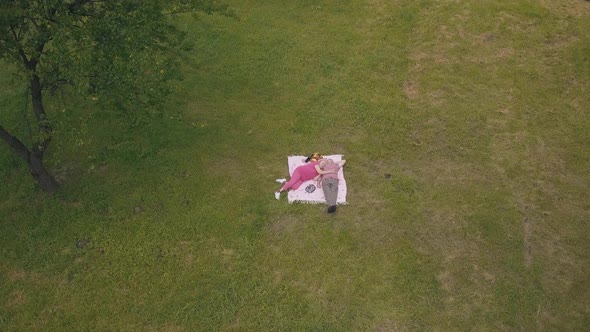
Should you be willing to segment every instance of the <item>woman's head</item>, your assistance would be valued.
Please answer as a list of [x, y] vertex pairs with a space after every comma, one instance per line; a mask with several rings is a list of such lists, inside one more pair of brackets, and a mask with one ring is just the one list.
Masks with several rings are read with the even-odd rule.
[[321, 154], [318, 152], [311, 154], [308, 158], [307, 156], [306, 162], [313, 162], [318, 161], [323, 158]]

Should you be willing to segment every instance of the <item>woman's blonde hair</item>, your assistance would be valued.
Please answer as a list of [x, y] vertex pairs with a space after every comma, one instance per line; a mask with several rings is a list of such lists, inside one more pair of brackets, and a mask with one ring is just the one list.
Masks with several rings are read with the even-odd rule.
[[323, 158], [321, 154], [318, 152], [316, 152], [307, 157], [306, 162], [313, 162], [318, 161]]

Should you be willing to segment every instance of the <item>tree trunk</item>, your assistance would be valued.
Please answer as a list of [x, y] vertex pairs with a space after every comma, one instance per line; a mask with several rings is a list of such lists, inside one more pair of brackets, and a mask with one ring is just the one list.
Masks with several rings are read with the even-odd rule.
[[30, 173], [44, 191], [51, 194], [56, 192], [59, 188], [59, 184], [52, 175], [48, 172], [43, 164], [43, 159], [35, 155], [35, 153], [29, 153], [28, 163], [29, 171]]
[[28, 164], [30, 173], [35, 179], [43, 190], [49, 193], [54, 193], [59, 187], [59, 185], [55, 179], [46, 169], [43, 164], [43, 158], [46, 150], [52, 138], [52, 128], [46, 115], [43, 103], [42, 94], [43, 88], [41, 84], [40, 79], [37, 74], [33, 74], [31, 78], [31, 94], [33, 110], [38, 123], [39, 141], [34, 144], [31, 152], [29, 152], [28, 159]]
[[41, 157], [32, 152], [19, 140], [6, 131], [1, 125], [0, 128], [0, 138], [8, 144], [11, 148], [20, 158], [26, 162], [30, 173], [37, 182], [43, 191], [50, 193], [56, 192], [59, 187], [58, 183], [55, 179], [46, 169], [43, 164], [42, 155]]
[[55, 193], [59, 188], [59, 184], [52, 175], [48, 172], [43, 164], [42, 156], [37, 155], [29, 150], [16, 138], [8, 133], [5, 129], [0, 126], [0, 136], [12, 149], [17, 155], [26, 162], [30, 173], [37, 182], [41, 188], [43, 190], [49, 193]]
[[[27, 163], [30, 173], [44, 191], [50, 193], [54, 193], [59, 188], [59, 184], [52, 175], [48, 172], [43, 164], [43, 158], [46, 150], [52, 138], [52, 127], [46, 115], [43, 103], [43, 86], [40, 78], [37, 73], [37, 66], [39, 63], [39, 59], [47, 42], [51, 39], [51, 36], [43, 25], [38, 25], [30, 18], [39, 33], [40, 38], [33, 38], [30, 40], [24, 37], [20, 38], [20, 31], [11, 24], [10, 29], [14, 38], [13, 43], [8, 49], [15, 47], [24, 65], [31, 74], [30, 79], [30, 88], [33, 110], [38, 126], [38, 134], [36, 138], [32, 143], [32, 148], [30, 149], [17, 138], [0, 126], [0, 139], [6, 142], [17, 155]], [[21, 44], [34, 44], [35, 48], [31, 58], [28, 57]]]
[[43, 89], [39, 77], [35, 74], [33, 74], [30, 81], [32, 106], [33, 106], [33, 112], [38, 122], [39, 140], [33, 147], [33, 151], [37, 157], [42, 160], [45, 152], [52, 138], [52, 128], [46, 115], [43, 103], [42, 94]]

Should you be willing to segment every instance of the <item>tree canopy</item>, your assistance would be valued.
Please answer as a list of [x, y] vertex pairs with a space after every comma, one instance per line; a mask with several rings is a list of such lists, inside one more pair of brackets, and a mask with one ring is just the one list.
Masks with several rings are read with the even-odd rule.
[[[31, 173], [44, 190], [51, 192], [57, 190], [58, 184], [43, 166], [43, 157], [52, 137], [52, 128], [43, 103], [43, 94], [67, 85], [77, 92], [116, 109], [130, 109], [156, 106], [169, 92], [168, 81], [179, 77], [178, 53], [184, 46], [184, 33], [175, 26], [169, 17], [181, 13], [229, 13], [226, 6], [214, 0], [120, 0], [116, 1], [86, 0], [0, 0], [0, 58], [16, 65], [17, 70], [28, 83], [32, 104], [32, 109], [37, 125], [32, 145], [28, 146], [0, 124], [0, 136], [27, 164]], [[5, 110], [10, 112], [19, 110]]]

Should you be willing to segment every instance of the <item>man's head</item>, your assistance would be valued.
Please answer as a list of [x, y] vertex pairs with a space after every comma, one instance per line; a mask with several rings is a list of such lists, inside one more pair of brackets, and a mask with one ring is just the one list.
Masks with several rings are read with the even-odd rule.
[[320, 168], [324, 169], [326, 166], [333, 165], [335, 163], [333, 159], [327, 158], [325, 159], [321, 159], [319, 163]]

